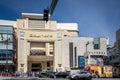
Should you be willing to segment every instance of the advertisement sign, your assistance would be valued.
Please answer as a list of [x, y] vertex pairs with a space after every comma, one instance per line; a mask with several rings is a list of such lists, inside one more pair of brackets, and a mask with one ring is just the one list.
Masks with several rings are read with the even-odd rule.
[[85, 64], [85, 61], [84, 56], [78, 56], [78, 67], [83, 68], [84, 68]]
[[91, 66], [92, 65], [96, 65], [103, 66], [103, 58], [100, 56], [91, 56], [90, 61]]

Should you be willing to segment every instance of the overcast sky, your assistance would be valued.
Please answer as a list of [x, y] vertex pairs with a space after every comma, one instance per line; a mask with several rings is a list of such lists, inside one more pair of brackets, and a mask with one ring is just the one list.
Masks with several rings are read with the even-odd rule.
[[[108, 37], [110, 41], [110, 44], [114, 43], [116, 40], [116, 29], [117, 31], [120, 27], [120, 0], [59, 0], [57, 5], [52, 16], [52, 20], [56, 20], [59, 23], [78, 23], [79, 32], [79, 36], [98, 37]], [[0, 0], [0, 19], [11, 20], [15, 20], [19, 18], [21, 18], [21, 14], [22, 12], [27, 13], [38, 13], [42, 14], [44, 9], [50, 6], [52, 1], [53, 0]]]

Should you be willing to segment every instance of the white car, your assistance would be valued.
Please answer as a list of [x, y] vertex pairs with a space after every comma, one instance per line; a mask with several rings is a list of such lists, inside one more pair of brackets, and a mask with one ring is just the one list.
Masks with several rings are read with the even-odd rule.
[[81, 71], [81, 72], [74, 74], [70, 75], [70, 79], [73, 80], [85, 79], [90, 80], [92, 79], [92, 76], [90, 72], [86, 71]]

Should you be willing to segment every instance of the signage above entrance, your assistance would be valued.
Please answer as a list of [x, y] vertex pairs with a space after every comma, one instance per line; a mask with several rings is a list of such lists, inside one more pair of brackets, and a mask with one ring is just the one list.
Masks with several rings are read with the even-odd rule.
[[53, 36], [49, 34], [30, 34], [29, 37], [33, 37], [40, 38], [52, 38]]

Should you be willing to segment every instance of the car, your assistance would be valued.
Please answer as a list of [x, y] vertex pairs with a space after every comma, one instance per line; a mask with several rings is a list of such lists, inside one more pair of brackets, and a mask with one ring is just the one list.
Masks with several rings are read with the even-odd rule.
[[50, 78], [54, 78], [55, 76], [53, 71], [51, 70], [42, 70], [38, 76], [38, 77], [47, 78], [45, 77]]
[[75, 74], [73, 74], [69, 76], [70, 80], [75, 80], [84, 79], [91, 80], [92, 78], [92, 74], [90, 72], [86, 71], [82, 71], [80, 72], [79, 72]]
[[69, 74], [68, 72], [57, 72], [55, 75], [56, 78], [68, 78]]

